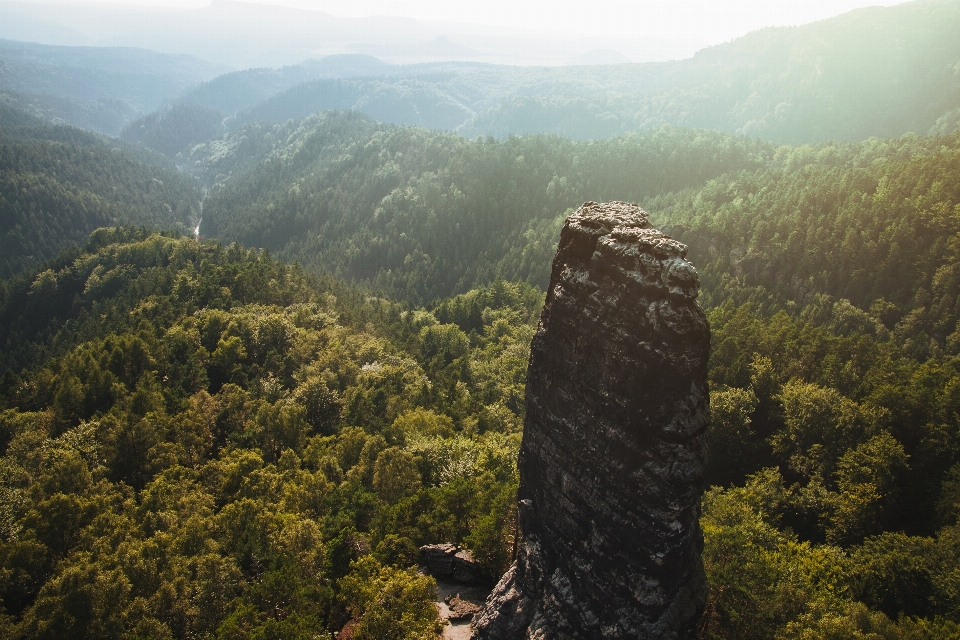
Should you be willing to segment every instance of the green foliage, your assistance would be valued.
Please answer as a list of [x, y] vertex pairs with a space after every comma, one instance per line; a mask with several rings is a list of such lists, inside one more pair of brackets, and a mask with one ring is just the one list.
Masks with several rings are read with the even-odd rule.
[[755, 448], [756, 438], [751, 428], [752, 416], [757, 406], [757, 396], [749, 389], [724, 388], [711, 391], [711, 421], [708, 432], [709, 470], [709, 483], [721, 485], [726, 485], [735, 480], [740, 480], [745, 474], [745, 463], [751, 458], [750, 451]]
[[219, 182], [205, 202], [203, 232], [208, 235], [265, 247], [308, 267], [372, 285], [402, 299], [422, 303], [491, 282], [498, 276], [545, 287], [564, 209], [577, 202], [615, 198], [636, 201], [699, 184], [728, 171], [757, 167], [774, 153], [773, 146], [714, 133], [666, 128], [588, 144], [549, 136], [469, 141], [454, 135], [380, 125], [356, 113], [325, 112], [282, 126], [249, 125], [193, 150], [191, 160], [206, 183]]
[[348, 609], [357, 621], [353, 636], [359, 640], [427, 640], [437, 637], [440, 627], [433, 601], [436, 597], [436, 586], [433, 578], [418, 574], [414, 569], [404, 570], [382, 567], [373, 556], [367, 556], [353, 564], [350, 574], [340, 580], [341, 596], [347, 604]]
[[[708, 435], [721, 457], [710, 462], [713, 481], [732, 482], [764, 466], [775, 465], [782, 473], [774, 484], [750, 475], [745, 489], [727, 489], [726, 498], [753, 509], [776, 534], [822, 550], [847, 548], [852, 563], [835, 560], [822, 566], [842, 577], [831, 598], [790, 596], [801, 604], [786, 617], [771, 585], [760, 572], [745, 583], [712, 559], [707, 565], [714, 593], [705, 623], [720, 637], [738, 637], [744, 627], [780, 637], [948, 637], [955, 617], [953, 531], [937, 527], [953, 523], [951, 469], [958, 456], [957, 421], [954, 406], [958, 371], [950, 336], [957, 322], [948, 283], [954, 256], [937, 225], [950, 218], [959, 198], [938, 186], [943, 176], [955, 175], [956, 136], [934, 140], [917, 138], [781, 150], [774, 165], [783, 169], [733, 174], [697, 190], [657, 199], [648, 206], [669, 207], [673, 233], [691, 245], [691, 258], [699, 268], [713, 332], [710, 378], [713, 386], [714, 422]], [[719, 549], [724, 536], [747, 535], [741, 524], [733, 531], [714, 528], [711, 502], [705, 502], [706, 559]], [[756, 559], [742, 558], [743, 566], [769, 567]], [[913, 215], [917, 223], [898, 230]], [[918, 622], [901, 616], [925, 616]]]
[[7, 345], [0, 425], [0, 600], [5, 627], [16, 637], [326, 637], [352, 619], [358, 637], [433, 637], [438, 625], [433, 580], [414, 573], [420, 544], [452, 541], [470, 546], [493, 577], [510, 561], [516, 536], [516, 470], [525, 354], [542, 297], [534, 289], [502, 281], [441, 305], [449, 311], [481, 300], [483, 308], [470, 332], [423, 309], [413, 311], [274, 261], [266, 253], [125, 229], [102, 229], [92, 235], [84, 251], [5, 283], [2, 314]]
[[824, 546], [813, 546], [776, 527], [778, 506], [786, 499], [782, 484], [775, 471], [751, 476], [744, 488], [712, 489], [704, 496], [702, 524], [705, 539], [704, 562], [710, 584], [708, 604], [701, 623], [701, 638], [771, 638], [812, 607], [825, 607], [831, 610], [842, 609], [843, 601], [839, 593], [842, 586], [843, 560], [840, 549]]
[[960, 462], [951, 468], [948, 474], [944, 478], [939, 502], [937, 507], [941, 523], [949, 525], [957, 524], [960, 520]]
[[[526, 364], [564, 211], [585, 199], [641, 201], [659, 225], [689, 245], [712, 328], [710, 463], [702, 520], [710, 597], [701, 628], [703, 638], [956, 638], [960, 621], [960, 531], [957, 524], [960, 457], [960, 243], [960, 138], [941, 117], [942, 135], [788, 148], [717, 133], [664, 127], [590, 143], [545, 136], [476, 139], [382, 125], [356, 113], [323, 113], [283, 124], [246, 124], [192, 149], [188, 164], [212, 191], [204, 207], [204, 233], [267, 248], [252, 250], [126, 228], [99, 228], [86, 243], [0, 285], [0, 634], [15, 637], [325, 637], [349, 624], [357, 637], [434, 637], [433, 584], [412, 571], [420, 544], [453, 541], [467, 546], [493, 578], [512, 561], [518, 536], [516, 459], [523, 421]], [[697, 95], [673, 92], [660, 111], [626, 98], [584, 104], [533, 94], [476, 117], [478, 127], [549, 112], [581, 131], [615, 130], [627, 106], [651, 128], [677, 104], [690, 104], [689, 121], [774, 136], [825, 136], [927, 125], [955, 104], [930, 99], [923, 87], [954, 95], [953, 76], [907, 77], [902, 54], [914, 44], [893, 40], [885, 68], [908, 87], [849, 129], [840, 112], [807, 111], [807, 95], [850, 105], [885, 83], [854, 54], [843, 65], [825, 47], [855, 30], [843, 19], [796, 30], [763, 32], [672, 66], [678, 75], [713, 70]], [[191, 221], [198, 191], [148, 165], [149, 151], [108, 148], [72, 129], [5, 129], [10, 205], [58, 239], [100, 216], [141, 215], [140, 225]], [[793, 63], [765, 88], [717, 66], [723, 51]], [[710, 121], [730, 105], [704, 110], [714, 84], [734, 78], [747, 89], [735, 126]], [[209, 124], [211, 114], [183, 106], [155, 116], [157, 140], [179, 150], [193, 139], [163, 133], [178, 118]], [[940, 23], [926, 34], [939, 56], [954, 56], [951, 5], [925, 7]], [[364, 291], [275, 260], [266, 250], [377, 290]], [[870, 10], [857, 15], [886, 34], [902, 32], [892, 13]], [[812, 50], [795, 50], [805, 29], [830, 31]], [[438, 113], [451, 106], [417, 79], [396, 83], [432, 95]], [[236, 75], [238, 86], [263, 75], [283, 84], [298, 71]], [[342, 98], [374, 81], [334, 81]], [[66, 225], [50, 220], [69, 205], [84, 213]], [[905, 28], [927, 19], [909, 6], [899, 10]], [[310, 85], [290, 94], [312, 100]]]
[[[348, 623], [368, 634], [432, 634], [429, 588], [409, 572], [421, 543], [455, 541], [469, 547], [491, 577], [500, 574], [515, 556], [517, 464], [527, 354], [543, 295], [529, 285], [502, 281], [439, 302], [433, 310], [410, 309], [275, 262], [267, 253], [115, 228], [94, 233], [84, 252], [48, 264], [5, 284], [2, 314], [8, 346], [0, 419], [6, 450], [0, 469], [0, 592], [7, 620], [22, 636], [131, 634], [295, 637], [331, 633]], [[711, 478], [728, 486], [709, 491], [704, 502], [705, 563], [712, 588], [703, 637], [870, 637], [930, 637], [950, 633], [960, 610], [960, 546], [953, 513], [960, 377], [953, 355], [920, 362], [881, 326], [889, 304], [864, 312], [822, 296], [800, 309], [770, 297], [762, 303], [726, 304], [709, 310], [714, 333]], [[372, 597], [393, 603], [386, 609], [371, 608]], [[192, 606], [198, 597], [216, 606]]]
[[933, 585], [929, 557], [932, 551], [933, 541], [926, 538], [914, 538], [896, 533], [886, 533], [865, 541], [852, 555], [851, 582], [854, 597], [895, 619], [901, 615], [924, 616], [930, 614], [929, 605]]
[[222, 124], [225, 114], [218, 110], [198, 105], [169, 105], [159, 111], [154, 112], [126, 125], [120, 133], [120, 139], [132, 143], [138, 143], [171, 157], [175, 157], [180, 152], [188, 149], [194, 145], [218, 136], [222, 133]]
[[833, 512], [827, 534], [827, 540], [841, 542], [855, 541], [884, 529], [896, 507], [899, 490], [899, 479], [908, 470], [907, 457], [901, 444], [888, 433], [883, 433], [849, 450], [840, 458], [835, 475], [839, 494], [831, 503]]
[[[146, 162], [123, 145], [122, 149], [108, 139], [65, 127], [24, 129], [0, 128], [0, 276], [7, 278], [20, 271], [52, 258], [63, 249], [85, 242], [90, 233], [99, 227], [121, 224], [187, 231], [198, 215], [200, 192], [195, 182], [171, 169]], [[45, 294], [56, 289], [55, 278], [37, 283]]]
[[810, 322], [827, 326], [837, 335], [863, 334], [883, 340], [890, 330], [896, 343], [920, 361], [942, 352], [953, 353], [957, 319], [954, 303], [956, 248], [952, 242], [960, 199], [953, 176], [960, 174], [960, 134], [939, 138], [905, 137], [893, 140], [870, 140], [854, 145], [827, 144], [780, 149], [767, 169], [730, 174], [703, 187], [649, 201], [650, 210], [666, 210], [673, 234], [691, 246], [690, 258], [699, 266], [708, 307], [730, 300], [738, 304], [751, 300], [779, 310], [792, 301]]

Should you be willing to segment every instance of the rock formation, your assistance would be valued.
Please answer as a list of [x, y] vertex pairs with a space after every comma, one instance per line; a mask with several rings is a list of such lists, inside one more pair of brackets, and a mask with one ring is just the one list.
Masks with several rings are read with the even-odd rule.
[[686, 247], [651, 227], [642, 208], [621, 202], [587, 203], [565, 221], [540, 324], [532, 344], [526, 391], [526, 417], [519, 461], [520, 480], [519, 503], [522, 538], [517, 558], [473, 621], [473, 638], [487, 640], [586, 638], [694, 638], [707, 588], [701, 560], [702, 536], [698, 521], [705, 466], [705, 429], [708, 417], [707, 361], [709, 349], [709, 325], [697, 302], [698, 274], [685, 259]]
[[437, 544], [420, 546], [420, 563], [422, 571], [435, 577], [447, 579], [464, 584], [476, 583], [481, 577], [481, 567], [473, 560], [471, 552], [451, 543]]

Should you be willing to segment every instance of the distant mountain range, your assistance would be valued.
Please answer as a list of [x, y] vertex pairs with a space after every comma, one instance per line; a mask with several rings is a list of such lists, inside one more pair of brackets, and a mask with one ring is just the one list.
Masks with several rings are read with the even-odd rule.
[[[468, 137], [553, 133], [585, 141], [666, 125], [705, 128], [793, 144], [830, 140], [850, 140], [952, 131], [960, 122], [960, 4], [955, 0], [921, 0], [887, 8], [870, 7], [799, 27], [764, 29], [722, 45], [703, 49], [690, 59], [656, 63], [553, 66], [510, 66], [467, 61], [393, 64], [363, 53], [328, 56], [278, 68], [259, 68], [223, 73], [223, 67], [186, 56], [122, 49], [52, 47], [3, 41], [0, 50], [0, 100], [48, 121], [66, 123], [155, 146], [172, 157], [211, 136], [246, 123], [298, 119], [325, 109], [354, 109], [387, 123], [454, 131]], [[314, 26], [349, 34], [362, 23], [302, 11], [285, 17], [321, 20]], [[209, 125], [199, 126], [195, 109], [186, 121], [146, 114], [173, 105], [202, 108]], [[204, 10], [247, 20], [254, 5], [217, 2]], [[578, 54], [581, 63], [618, 60], [618, 51], [598, 49]], [[415, 45], [423, 47], [463, 52], [461, 45], [436, 35]], [[283, 11], [271, 7], [263, 32], [268, 33]], [[429, 34], [411, 21], [403, 38]], [[162, 129], [175, 128], [193, 121], [190, 135]], [[385, 39], [379, 46], [386, 49], [401, 45]], [[294, 48], [302, 34], [293, 33], [288, 40]], [[363, 24], [383, 29], [382, 18]]]
[[829, 140], [851, 140], [953, 131], [960, 119], [960, 2], [918, 1], [889, 8], [863, 9], [801, 27], [763, 29], [726, 44], [702, 50], [691, 59], [659, 63], [547, 67], [523, 67], [464, 62], [389, 65], [366, 56], [338, 56], [277, 69], [258, 69], [225, 74], [181, 94], [175, 102], [219, 109], [226, 114], [225, 128], [261, 121], [282, 122], [328, 109], [355, 109], [384, 122], [455, 131], [469, 138], [490, 135], [501, 138], [514, 134], [553, 133], [581, 140], [599, 138], [666, 125], [706, 128], [791, 144]]
[[688, 35], [666, 37], [650, 33], [641, 38], [631, 35], [548, 34], [531, 26], [522, 28], [450, 23], [429, 23], [396, 16], [342, 17], [323, 12], [245, 2], [217, 0], [203, 8], [125, 6], [98, 2], [0, 2], [0, 37], [43, 42], [50, 44], [136, 46], [169, 53], [188, 54], [237, 68], [290, 65], [311, 57], [349, 53], [369, 54], [397, 64], [452, 60], [518, 64], [576, 64], [580, 56], [599, 49], [616, 50], [615, 55], [626, 61], [663, 60], [688, 57], [707, 44], [692, 32]]
[[117, 135], [126, 123], [163, 105], [164, 101], [201, 82], [224, 72], [226, 68], [190, 56], [164, 54], [137, 48], [111, 47], [78, 47], [54, 46], [9, 40], [0, 41], [0, 101], [16, 106], [52, 123], [69, 124], [108, 135]]

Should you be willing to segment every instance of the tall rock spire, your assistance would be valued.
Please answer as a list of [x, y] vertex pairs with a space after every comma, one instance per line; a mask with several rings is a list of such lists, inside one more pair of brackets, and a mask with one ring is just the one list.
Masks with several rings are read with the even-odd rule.
[[501, 580], [473, 624], [473, 639], [482, 640], [573, 638], [694, 638], [708, 589], [701, 561], [702, 535], [698, 522], [705, 467], [705, 430], [708, 413], [707, 361], [709, 350], [709, 325], [696, 300], [699, 277], [685, 258], [686, 247], [653, 228], [641, 208], [621, 202], [587, 203], [565, 221], [538, 330], [532, 344], [526, 391], [526, 418], [519, 460], [520, 481], [519, 502], [522, 537], [517, 560]]

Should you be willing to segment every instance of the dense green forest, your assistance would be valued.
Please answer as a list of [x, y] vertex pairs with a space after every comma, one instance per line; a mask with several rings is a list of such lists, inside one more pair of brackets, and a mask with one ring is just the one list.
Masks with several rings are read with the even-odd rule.
[[526, 356], [543, 295], [528, 286], [499, 283], [447, 301], [433, 312], [408, 309], [276, 262], [264, 252], [142, 232], [104, 229], [92, 235], [86, 247], [3, 283], [0, 295], [3, 367], [0, 420], [0, 567], [3, 636], [31, 638], [304, 638], [327, 637], [354, 617], [360, 638], [432, 638], [437, 622], [433, 581], [416, 573], [417, 545], [438, 540], [465, 541], [493, 576], [509, 562]]
[[[546, 136], [472, 141], [422, 130], [383, 127], [354, 114], [327, 114], [281, 126], [249, 125], [198, 156], [200, 174], [217, 183], [208, 200], [209, 228], [356, 280], [402, 299], [446, 308], [441, 299], [503, 276], [543, 287], [566, 205], [588, 199], [633, 198], [646, 206], [657, 223], [690, 246], [712, 327], [710, 465], [703, 519], [711, 597], [702, 628], [704, 638], [958, 637], [958, 487], [960, 483], [960, 367], [960, 294], [956, 281], [960, 202], [960, 134], [782, 147], [721, 134], [668, 128], [588, 144]], [[266, 159], [232, 177], [216, 172], [240, 143]], [[400, 261], [390, 251], [399, 246], [407, 251]]]
[[226, 117], [224, 113], [214, 108], [197, 105], [170, 105], [158, 111], [153, 112], [126, 125], [118, 137], [128, 143], [140, 144], [172, 158], [182, 151], [187, 151], [196, 144], [220, 136], [223, 132], [222, 120]]
[[[774, 308], [782, 304], [822, 316], [824, 300], [847, 300], [856, 308], [869, 311], [918, 361], [943, 352], [955, 354], [960, 346], [957, 276], [960, 223], [960, 132], [950, 136], [925, 138], [906, 136], [897, 140], [871, 140], [858, 144], [826, 144], [779, 150], [774, 162], [762, 170], [730, 173], [700, 188], [654, 198], [647, 206], [664, 212], [657, 221], [668, 222], [672, 233], [689, 244], [704, 281], [706, 306], [749, 301]], [[838, 329], [847, 332], [857, 324], [851, 315], [849, 327]]]
[[[586, 200], [639, 200], [701, 184], [728, 171], [760, 167], [775, 154], [773, 145], [713, 132], [665, 128], [592, 143], [580, 143], [553, 136], [514, 137], [500, 143], [490, 139], [467, 140], [455, 135], [378, 124], [355, 112], [325, 113], [286, 126], [248, 125], [212, 143], [195, 148], [191, 162], [207, 183], [220, 179], [205, 201], [203, 234], [268, 248], [288, 260], [375, 286], [399, 299], [422, 302], [458, 293], [500, 277], [545, 286], [565, 210]], [[259, 151], [266, 156], [256, 167], [242, 170]], [[242, 164], [230, 178], [229, 157]]]
[[[702, 520], [711, 593], [702, 627], [703, 638], [939, 638], [960, 636], [960, 293], [955, 282], [960, 228], [960, 134], [785, 147], [721, 133], [667, 128], [588, 143], [547, 136], [468, 140], [449, 134], [384, 125], [354, 112], [331, 112], [280, 125], [250, 124], [193, 150], [192, 169], [212, 187], [205, 206], [204, 234], [266, 247], [302, 264], [290, 267], [261, 250], [139, 230], [99, 230], [80, 248], [5, 281], [1, 290], [3, 497], [0, 587], [7, 633], [14, 637], [293, 637], [332, 633], [353, 619], [363, 637], [429, 637], [436, 629], [431, 581], [412, 572], [419, 544], [452, 541], [469, 546], [494, 577], [509, 562], [514, 535], [515, 458], [522, 423], [525, 363], [563, 213], [583, 199], [634, 199], [647, 206], [656, 223], [690, 246], [712, 328], [710, 462]], [[13, 142], [51, 148], [92, 143], [75, 130], [23, 128]]]
[[[742, 301], [769, 293], [802, 305], [820, 293], [848, 299], [863, 310], [882, 297], [894, 323], [928, 303], [919, 299], [933, 295], [937, 308], [913, 323], [939, 322], [932, 334], [942, 349], [956, 329], [953, 235], [957, 230], [960, 134], [786, 147], [713, 132], [667, 128], [583, 144], [552, 136], [513, 137], [502, 142], [379, 125], [353, 112], [324, 113], [286, 125], [251, 124], [193, 150], [191, 165], [204, 182], [213, 187], [205, 203], [204, 234], [269, 248], [284, 258], [377, 287], [397, 298], [422, 302], [456, 293], [501, 277], [544, 287], [564, 210], [579, 202], [624, 199], [645, 204], [655, 221], [688, 243], [704, 280], [710, 306], [732, 297]], [[759, 284], [765, 293], [749, 292]]]
[[[195, 181], [177, 171], [164, 156], [70, 127], [2, 126], [0, 130], [0, 276], [7, 277], [56, 255], [65, 247], [82, 244], [90, 233], [98, 227], [117, 224], [140, 225], [152, 228], [188, 230], [198, 220], [201, 192]], [[20, 110], [0, 107], [3, 124], [32, 124], [36, 121]]]
[[[412, 571], [418, 544], [456, 539], [472, 548], [493, 576], [509, 561], [514, 530], [515, 458], [523, 416], [523, 384], [529, 343], [543, 296], [535, 287], [501, 281], [417, 310], [284, 264], [259, 251], [143, 231], [103, 229], [78, 249], [3, 283], [1, 300], [3, 479], [0, 554], [5, 631], [12, 637], [306, 637], [335, 631], [352, 618], [366, 638], [430, 637], [435, 630], [432, 584]], [[958, 357], [942, 351], [921, 358], [898, 339], [889, 304], [873, 304], [868, 312], [821, 293], [802, 306], [769, 293], [762, 302], [728, 299], [708, 309], [713, 335], [710, 482], [702, 519], [711, 596], [703, 624], [703, 638], [945, 638], [959, 635], [960, 426]], [[764, 288], [743, 281], [744, 295]]]

